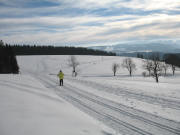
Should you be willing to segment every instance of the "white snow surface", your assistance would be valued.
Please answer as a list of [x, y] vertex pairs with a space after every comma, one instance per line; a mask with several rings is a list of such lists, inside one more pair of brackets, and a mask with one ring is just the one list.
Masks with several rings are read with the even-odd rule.
[[[180, 72], [178, 68], [174, 77], [171, 75], [171, 71], [169, 68], [167, 77], [162, 76], [159, 80], [160, 82], [156, 83], [154, 78], [142, 76], [142, 59], [132, 58], [136, 65], [136, 70], [131, 78], [129, 75], [127, 70], [121, 67], [114, 78], [111, 65], [115, 62], [121, 64], [125, 57], [111, 56], [75, 56], [80, 64], [77, 69], [78, 73], [78, 77], [72, 77], [72, 68], [68, 66], [67, 62], [68, 56], [60, 56], [21, 56], [17, 57], [21, 73], [18, 75], [0, 75], [0, 134], [5, 135], [62, 135], [95, 135], [142, 134], [148, 134], [167, 135], [180, 134]], [[63, 87], [58, 86], [59, 81], [56, 75], [61, 68], [65, 75]]]
[[39, 81], [34, 78], [30, 76], [21, 74], [22, 75], [0, 75], [0, 134], [3, 135], [93, 135], [97, 134], [104, 135], [104, 133], [113, 133], [113, 131], [102, 124], [96, 121], [95, 120], [71, 105], [55, 94], [52, 90], [48, 89], [42, 85]]

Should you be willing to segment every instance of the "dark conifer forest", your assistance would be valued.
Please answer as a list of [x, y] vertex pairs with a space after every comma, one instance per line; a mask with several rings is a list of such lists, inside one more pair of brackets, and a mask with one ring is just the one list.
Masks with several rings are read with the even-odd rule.
[[2, 41], [1, 39], [0, 44], [0, 73], [12, 73], [16, 74], [19, 73], [19, 69], [15, 54], [14, 53], [14, 52], [11, 46], [7, 45], [5, 45]]
[[165, 54], [164, 57], [164, 61], [168, 64], [169, 64], [180, 67], [180, 53], [175, 53], [177, 54]]
[[111, 52], [107, 52], [98, 50], [89, 49], [81, 47], [58, 47], [50, 46], [28, 45], [12, 45], [3, 43], [2, 39], [0, 42], [0, 73], [19, 73], [19, 67], [16, 59], [16, 55], [92, 55], [111, 56], [115, 56], [116, 54]]
[[111, 52], [107, 52], [98, 50], [89, 49], [81, 47], [61, 47], [49, 46], [45, 46], [33, 45], [35, 46], [29, 45], [11, 45], [11, 46], [13, 49], [16, 55], [96, 55], [111, 56], [115, 56], [116, 54]]

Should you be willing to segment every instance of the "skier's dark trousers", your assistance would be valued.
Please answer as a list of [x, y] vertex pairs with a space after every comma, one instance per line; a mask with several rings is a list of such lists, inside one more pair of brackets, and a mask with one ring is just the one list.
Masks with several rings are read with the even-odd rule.
[[60, 79], [60, 86], [63, 86], [63, 79]]

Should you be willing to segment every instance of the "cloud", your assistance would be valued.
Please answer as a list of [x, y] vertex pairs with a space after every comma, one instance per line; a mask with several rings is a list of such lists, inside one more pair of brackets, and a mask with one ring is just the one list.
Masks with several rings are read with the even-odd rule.
[[9, 43], [45, 44], [66, 45], [75, 45], [98, 44], [115, 43], [123, 41], [139, 39], [149, 40], [170, 39], [178, 39], [180, 35], [180, 30], [179, 25], [180, 19], [180, 4], [179, 0], [130, 0], [100, 0], [102, 1], [94, 0], [45, 0], [1, 0], [0, 5], [0, 31], [1, 39]]

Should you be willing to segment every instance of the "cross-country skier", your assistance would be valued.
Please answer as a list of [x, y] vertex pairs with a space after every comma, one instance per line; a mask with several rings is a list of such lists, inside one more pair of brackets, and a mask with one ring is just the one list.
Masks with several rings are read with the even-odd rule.
[[64, 75], [62, 71], [60, 69], [60, 73], [59, 71], [58, 75], [60, 83], [60, 86], [63, 86], [63, 81]]

